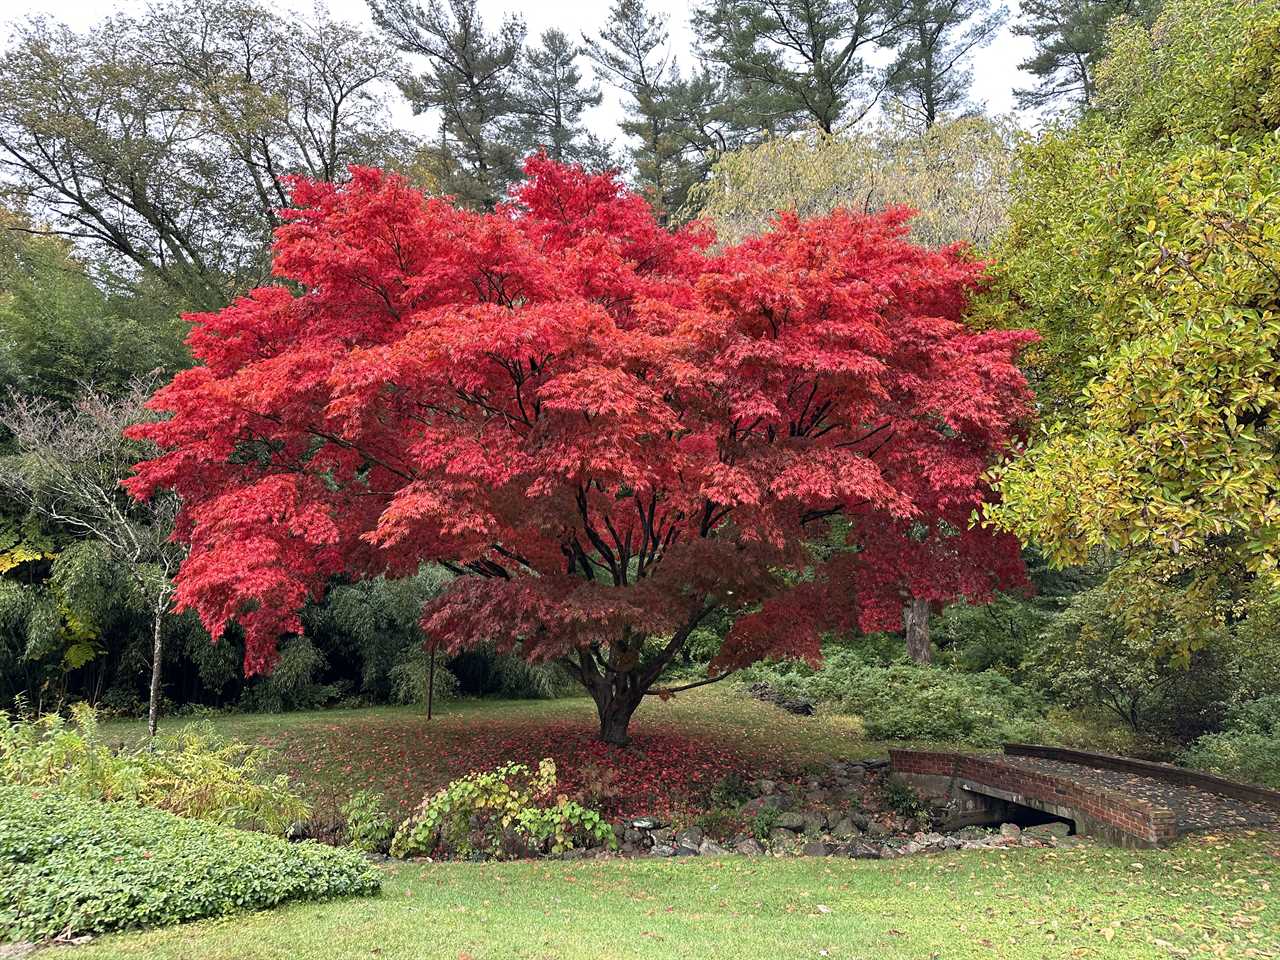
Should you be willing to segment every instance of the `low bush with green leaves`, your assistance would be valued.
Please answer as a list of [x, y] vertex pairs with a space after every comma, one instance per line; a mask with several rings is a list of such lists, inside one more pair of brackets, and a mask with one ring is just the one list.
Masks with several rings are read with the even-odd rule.
[[287, 901], [373, 894], [380, 888], [380, 874], [358, 854], [313, 843], [293, 843], [261, 834], [195, 821], [145, 807], [83, 799], [24, 786], [1, 785], [0, 796], [0, 941], [39, 941], [59, 935], [95, 934], [127, 928], [157, 926], [271, 907]]
[[824, 664], [817, 670], [795, 662], [756, 667], [744, 673], [748, 683], [764, 683], [779, 696], [807, 700], [828, 710], [860, 716], [868, 737], [890, 740], [950, 742], [992, 747], [1006, 741], [1042, 738], [1047, 734], [1046, 704], [1038, 694], [994, 671], [967, 674], [945, 668], [904, 663], [889, 664], [869, 663], [856, 651], [841, 647], [828, 647], [824, 652]]
[[490, 771], [473, 773], [455, 780], [425, 800], [397, 831], [390, 848], [393, 856], [484, 857], [498, 859], [512, 859], [565, 852], [575, 848], [615, 844], [613, 829], [598, 812], [556, 793], [557, 775], [553, 760], [543, 759], [534, 773], [524, 764], [509, 763]]
[[394, 824], [385, 810], [383, 796], [378, 792], [362, 790], [356, 792], [346, 801], [341, 810], [348, 844], [356, 849], [368, 852], [385, 853], [389, 847], [394, 831]]
[[1280, 696], [1272, 695], [1242, 704], [1230, 710], [1222, 731], [1199, 737], [1180, 757], [1182, 764], [1238, 780], [1280, 788]]
[[3, 782], [52, 789], [84, 799], [131, 802], [226, 826], [255, 827], [279, 833], [308, 814], [308, 804], [294, 793], [287, 778], [267, 773], [268, 752], [218, 736], [207, 721], [189, 724], [150, 743], [116, 749], [102, 739], [93, 710], [81, 704], [73, 709], [72, 720], [51, 714], [30, 721], [12, 720], [0, 712], [0, 778]]

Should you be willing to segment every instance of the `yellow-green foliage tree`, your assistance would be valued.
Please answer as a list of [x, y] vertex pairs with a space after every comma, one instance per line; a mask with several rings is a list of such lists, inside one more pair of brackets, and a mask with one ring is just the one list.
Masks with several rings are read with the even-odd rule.
[[997, 286], [1000, 321], [1038, 327], [1045, 336], [1034, 370], [1045, 412], [1044, 434], [1001, 470], [998, 481], [1004, 499], [990, 519], [1043, 547], [1059, 562], [1078, 562], [1096, 547], [1152, 547], [1168, 554], [1241, 560], [1254, 572], [1274, 571], [1280, 554], [1280, 114], [1280, 0], [1169, 0], [1153, 27], [1122, 23], [1112, 34], [1110, 55], [1098, 71], [1098, 108], [1074, 127], [1050, 132], [1022, 151], [1013, 187], [1009, 232], [1000, 247]]
[[793, 210], [803, 217], [824, 214], [838, 207], [869, 211], [900, 203], [920, 211], [911, 228], [916, 239], [929, 245], [962, 241], [983, 247], [1004, 227], [1008, 183], [1016, 137], [1016, 127], [1009, 119], [977, 116], [940, 121], [921, 134], [907, 132], [907, 125], [892, 118], [866, 133], [829, 134], [816, 130], [800, 136], [777, 137], [721, 156], [708, 180], [693, 191], [692, 211], [712, 221], [722, 242], [735, 242], [765, 229], [779, 211]]

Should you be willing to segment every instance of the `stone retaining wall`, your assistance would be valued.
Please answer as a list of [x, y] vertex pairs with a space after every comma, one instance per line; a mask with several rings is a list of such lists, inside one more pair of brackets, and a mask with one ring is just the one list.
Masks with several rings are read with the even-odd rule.
[[914, 750], [890, 750], [892, 771], [910, 777], [945, 777], [963, 789], [981, 793], [985, 787], [996, 797], [1075, 821], [1079, 834], [1100, 834], [1115, 841], [1140, 846], [1158, 846], [1177, 838], [1174, 811], [1121, 792], [1097, 785], [1088, 785], [1004, 762], [998, 757]]

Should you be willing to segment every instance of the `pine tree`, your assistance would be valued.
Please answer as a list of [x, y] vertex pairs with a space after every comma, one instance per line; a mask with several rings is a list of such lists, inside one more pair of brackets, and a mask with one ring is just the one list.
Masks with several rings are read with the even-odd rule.
[[495, 32], [489, 34], [477, 10], [477, 0], [429, 0], [425, 7], [412, 0], [368, 0], [376, 24], [402, 51], [427, 58], [427, 69], [403, 83], [401, 88], [418, 113], [438, 109], [442, 117], [438, 143], [430, 152], [432, 171], [442, 190], [470, 206], [489, 209], [504, 196], [507, 186], [520, 177], [517, 122], [519, 71], [525, 32], [524, 22], [514, 17], [505, 18]]
[[869, 62], [866, 55], [878, 46], [890, 45], [902, 25], [902, 0], [709, 0], [693, 14], [702, 57], [723, 66], [743, 101], [742, 108], [764, 126], [815, 124], [826, 133], [859, 120], [878, 102], [888, 80], [888, 73]]
[[520, 143], [530, 152], [542, 148], [555, 161], [579, 163], [590, 169], [603, 169], [612, 165], [608, 145], [584, 129], [581, 117], [586, 110], [600, 104], [602, 97], [597, 83], [586, 83], [576, 61], [582, 52], [561, 30], [547, 29], [541, 36], [538, 46], [526, 50], [521, 67], [516, 110], [519, 116]]
[[664, 18], [650, 12], [644, 0], [616, 0], [604, 29], [597, 37], [584, 37], [588, 55], [606, 79], [625, 95], [628, 102], [628, 116], [621, 124], [622, 131], [640, 141], [630, 151], [638, 184], [664, 221], [679, 204], [680, 183], [688, 177], [682, 169], [682, 148], [679, 138], [675, 136], [670, 95], [679, 76], [668, 47], [669, 35]]
[[1012, 28], [1015, 34], [1031, 38], [1035, 46], [1035, 54], [1018, 66], [1038, 78], [1037, 86], [1014, 91], [1021, 107], [1028, 108], [1063, 107], [1078, 110], [1091, 105], [1095, 94], [1094, 69], [1104, 54], [1109, 24], [1121, 14], [1147, 23], [1154, 15], [1157, 0], [1022, 0], [1022, 20]]
[[974, 51], [990, 42], [1006, 20], [1007, 10], [1003, 6], [993, 9], [989, 0], [906, 0], [898, 57], [891, 70], [889, 93], [910, 120], [921, 129], [927, 129], [943, 116], [962, 110], [968, 99], [972, 78], [969, 60]]

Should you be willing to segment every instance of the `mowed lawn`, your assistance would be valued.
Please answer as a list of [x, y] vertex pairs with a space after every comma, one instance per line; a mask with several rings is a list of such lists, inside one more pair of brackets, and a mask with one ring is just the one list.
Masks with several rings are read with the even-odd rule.
[[889, 861], [752, 858], [463, 864], [405, 864], [389, 868], [383, 893], [375, 898], [293, 906], [259, 914], [106, 938], [86, 947], [50, 950], [48, 960], [197, 960], [330, 960], [337, 957], [388, 960], [622, 960], [626, 958], [693, 958], [886, 960], [1063, 958], [1280, 957], [1280, 834], [1255, 834], [1231, 839], [1201, 838], [1165, 851], [1128, 851], [1088, 846], [1061, 850], [976, 851]]
[[[392, 863], [380, 897], [292, 906], [257, 914], [105, 938], [86, 947], [41, 953], [53, 960], [136, 958], [220, 960], [308, 960], [312, 958], [602, 960], [629, 958], [910, 958], [1019, 958], [1240, 957], [1280, 959], [1280, 833], [1257, 832], [1229, 837], [1200, 837], [1163, 851], [1130, 851], [1088, 845], [1054, 850], [969, 851], [888, 861], [742, 857], [503, 863]], [[623, 753], [594, 741], [594, 710], [589, 700], [452, 702], [429, 722], [419, 710], [397, 708], [216, 717], [213, 722], [225, 734], [274, 748], [278, 766], [318, 803], [365, 787], [380, 790], [401, 809], [460, 773], [505, 760], [556, 756], [565, 783], [597, 763], [619, 771], [632, 810], [669, 808], [679, 820], [682, 803], [705, 792], [724, 775], [819, 766], [833, 758], [883, 755], [886, 744], [863, 739], [856, 719], [795, 717], [721, 687], [644, 704], [634, 723], [635, 745]], [[106, 724], [110, 736], [136, 738], [138, 723]]]

